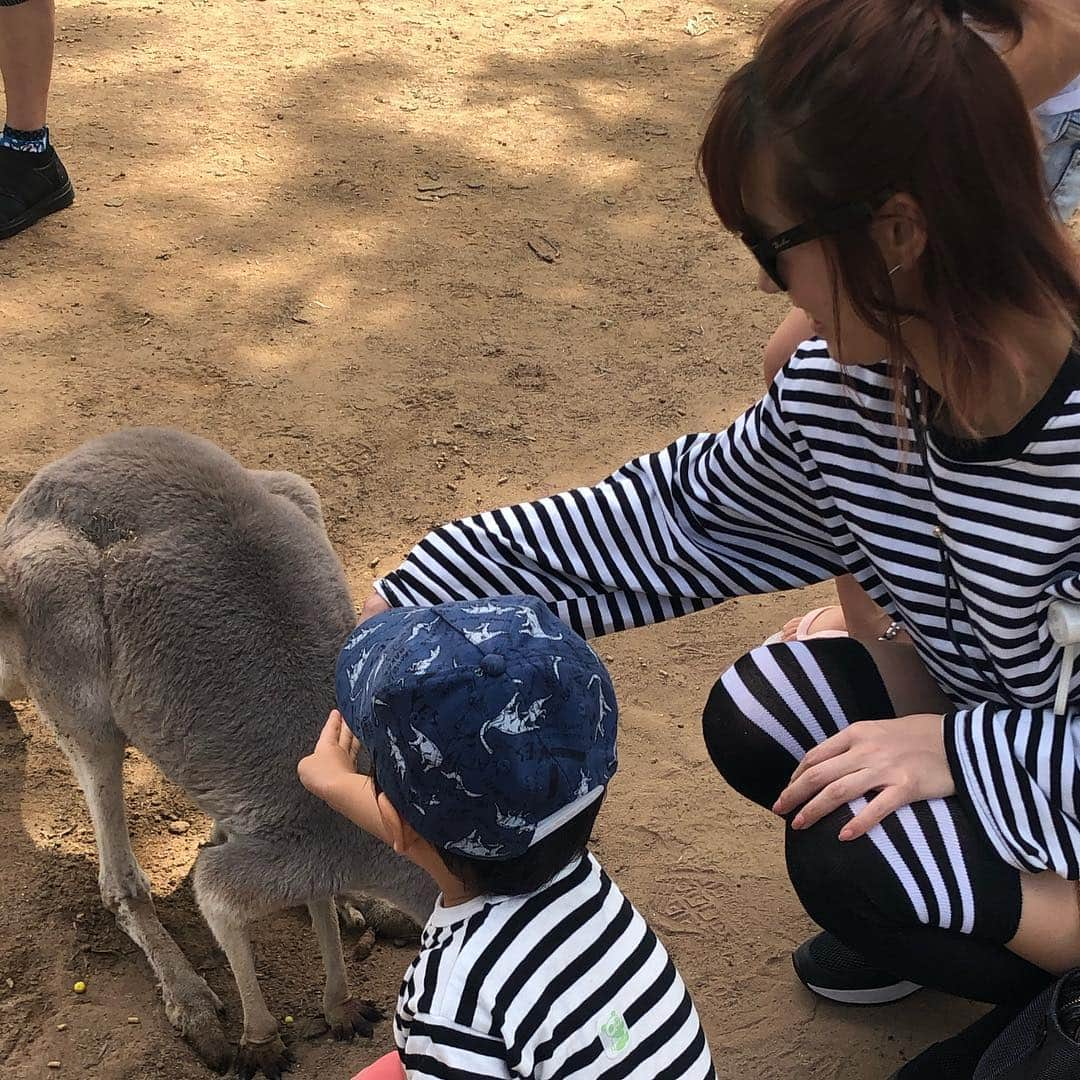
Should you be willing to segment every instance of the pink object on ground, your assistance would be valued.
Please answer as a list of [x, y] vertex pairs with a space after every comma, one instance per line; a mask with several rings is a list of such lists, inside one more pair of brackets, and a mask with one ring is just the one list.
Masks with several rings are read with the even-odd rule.
[[396, 1050], [379, 1059], [356, 1075], [352, 1080], [404, 1080], [405, 1074], [400, 1057]]

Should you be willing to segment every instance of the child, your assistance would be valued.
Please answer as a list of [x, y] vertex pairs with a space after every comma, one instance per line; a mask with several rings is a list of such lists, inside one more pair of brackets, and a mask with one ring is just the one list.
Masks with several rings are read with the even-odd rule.
[[[394, 1028], [397, 1051], [355, 1078], [595, 1078], [703, 1080], [716, 1077], [704, 1035], [685, 986], [660, 942], [587, 850], [587, 842], [615, 765], [616, 705], [609, 675], [589, 646], [535, 598], [506, 597], [386, 611], [361, 625], [346, 644], [336, 670], [339, 713], [332, 713], [314, 752], [299, 764], [300, 779], [312, 792], [429, 872], [443, 890], [400, 991]], [[361, 741], [372, 761], [371, 776], [359, 775], [354, 764]]]

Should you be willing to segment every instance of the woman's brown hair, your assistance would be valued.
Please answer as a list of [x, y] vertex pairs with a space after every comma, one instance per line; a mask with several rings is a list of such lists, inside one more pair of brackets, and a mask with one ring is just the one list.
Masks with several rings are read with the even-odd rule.
[[1039, 316], [1054, 312], [1075, 321], [1080, 311], [1080, 287], [1075, 252], [1049, 206], [1035, 132], [1019, 88], [995, 49], [964, 20], [964, 15], [1007, 44], [1020, 40], [1023, 16], [1033, 0], [833, 0], [789, 0], [774, 13], [751, 60], [731, 77], [719, 96], [699, 153], [699, 167], [717, 215], [730, 230], [749, 231], [743, 194], [754, 158], [763, 152], [771, 155], [781, 203], [801, 222], [839, 205], [870, 199], [884, 191], [905, 192], [917, 201], [926, 222], [927, 244], [919, 265], [927, 301], [923, 311], [907, 311], [897, 303], [888, 271], [868, 228], [852, 229], [823, 241], [833, 269], [834, 309], [843, 288], [860, 320], [886, 340], [895, 375], [914, 362], [902, 340], [900, 322], [915, 314], [936, 329], [942, 361], [943, 397], [954, 423], [971, 432], [970, 416], [989, 372], [1013, 363], [994, 336], [995, 314], [1007, 311]]

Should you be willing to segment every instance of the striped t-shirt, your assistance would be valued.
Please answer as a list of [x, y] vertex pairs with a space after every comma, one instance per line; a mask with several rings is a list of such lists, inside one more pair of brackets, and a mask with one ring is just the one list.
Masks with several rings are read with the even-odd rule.
[[600, 634], [696, 611], [732, 596], [800, 587], [847, 572], [910, 633], [922, 659], [956, 707], [944, 723], [945, 744], [958, 794], [1000, 857], [1018, 868], [1080, 879], [1080, 713], [1074, 676], [1067, 716], [1054, 716], [1053, 702], [1064, 651], [1049, 636], [1045, 610], [1055, 598], [1080, 602], [1080, 353], [1071, 352], [1042, 400], [1009, 433], [972, 444], [931, 430], [925, 460], [910, 450], [913, 429], [906, 408], [897, 420], [888, 366], [841, 369], [823, 341], [803, 344], [762, 400], [722, 433], [687, 435], [659, 452], [635, 459], [597, 485], [470, 517], [439, 528], [421, 540], [401, 566], [375, 585], [391, 604], [422, 604], [504, 593], [531, 593], [548, 601], [562, 618], [584, 634]]
[[423, 933], [420, 952], [405, 975], [395, 1017], [395, 1037], [408, 1080], [528, 1077], [543, 1080], [714, 1080], [715, 1074], [696, 1010], [663, 945], [591, 854], [577, 860], [539, 890], [521, 897], [482, 897], [448, 908], [438, 903]]

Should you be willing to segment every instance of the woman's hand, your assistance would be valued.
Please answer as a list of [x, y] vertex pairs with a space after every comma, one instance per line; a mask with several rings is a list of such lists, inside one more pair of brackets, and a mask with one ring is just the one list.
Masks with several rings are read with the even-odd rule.
[[299, 778], [304, 787], [319, 798], [336, 807], [336, 797], [341, 789], [343, 779], [357, 776], [356, 760], [360, 744], [344, 722], [340, 712], [335, 710], [330, 713], [312, 753], [301, 759], [297, 768]]
[[863, 835], [894, 811], [914, 802], [955, 794], [955, 787], [944, 749], [942, 714], [914, 714], [896, 718], [854, 723], [807, 753], [772, 809], [781, 816], [802, 805], [791, 826], [796, 829], [807, 828], [843, 804], [863, 796], [870, 798], [868, 804], [839, 832], [840, 840], [851, 840]]

